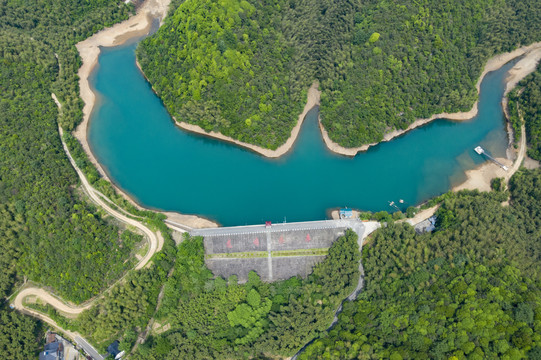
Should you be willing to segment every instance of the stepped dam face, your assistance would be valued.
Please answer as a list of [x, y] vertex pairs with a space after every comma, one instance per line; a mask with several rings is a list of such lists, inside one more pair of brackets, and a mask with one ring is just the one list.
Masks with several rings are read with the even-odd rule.
[[91, 149], [114, 183], [145, 207], [205, 216], [226, 226], [258, 223], [325, 219], [327, 209], [346, 206], [369, 211], [395, 211], [388, 204], [393, 200], [402, 210], [445, 192], [465, 179], [464, 172], [486, 161], [474, 152], [475, 146], [480, 145], [496, 157], [504, 157], [508, 141], [500, 102], [504, 91], [504, 80], [511, 63], [487, 75], [482, 82], [478, 116], [470, 121], [460, 122], [437, 120], [391, 141], [380, 144], [352, 158], [331, 153], [324, 144], [318, 126], [318, 108], [308, 113], [294, 148], [280, 159], [269, 159], [230, 144], [185, 132], [177, 127], [137, 67], [134, 52], [136, 44], [104, 49], [90, 81], [97, 93], [98, 101], [91, 116], [88, 138]]
[[261, 225], [238, 227], [194, 230], [191, 235], [204, 236], [205, 260], [207, 266], [216, 276], [220, 276], [226, 279], [232, 275], [237, 276], [240, 283], [247, 281], [249, 272], [253, 270], [265, 281], [285, 280], [293, 276], [305, 277], [311, 273], [313, 266], [324, 259], [333, 242], [345, 234], [347, 228], [353, 228], [361, 238], [364, 234], [365, 228], [362, 222], [357, 220], [332, 220], [297, 223], [285, 223], [268, 226]]

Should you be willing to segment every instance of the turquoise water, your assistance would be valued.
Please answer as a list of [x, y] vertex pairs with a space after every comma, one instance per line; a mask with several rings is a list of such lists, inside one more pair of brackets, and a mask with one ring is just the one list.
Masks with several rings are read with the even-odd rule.
[[504, 120], [500, 102], [503, 92], [503, 81], [511, 63], [486, 76], [481, 86], [480, 109], [479, 116], [468, 122], [435, 121], [390, 142], [383, 143], [351, 158], [333, 154], [324, 145], [317, 124], [317, 108], [309, 112], [292, 151], [278, 159], [267, 159], [239, 147], [201, 136], [187, 133], [176, 127], [163, 105], [135, 65], [134, 54], [135, 44], [104, 49], [90, 81], [98, 93], [98, 102], [91, 117], [88, 138], [92, 151], [116, 184], [146, 207], [206, 216], [224, 225], [254, 224], [267, 220], [278, 222], [325, 219], [327, 209], [346, 206], [370, 211], [391, 210], [388, 202], [404, 199], [404, 209], [447, 191], [455, 184], [465, 179], [464, 171], [473, 168], [485, 160], [472, 151], [479, 144], [496, 156], [504, 156], [507, 143]]

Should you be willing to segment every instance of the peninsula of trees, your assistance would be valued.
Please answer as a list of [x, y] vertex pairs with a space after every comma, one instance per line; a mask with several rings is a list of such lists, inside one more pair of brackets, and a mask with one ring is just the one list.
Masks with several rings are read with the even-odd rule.
[[518, 46], [541, 40], [541, 10], [536, 0], [422, 1], [395, 2], [378, 0], [358, 1], [334, 0], [265, 0], [261, 1], [233, 0], [217, 2], [210, 0], [189, 0], [175, 3], [176, 8], [159, 32], [141, 43], [136, 54], [144, 72], [172, 115], [179, 121], [195, 124], [207, 131], [214, 130], [236, 139], [274, 150], [288, 138], [305, 99], [305, 91], [315, 79], [319, 82], [321, 92], [321, 119], [332, 140], [345, 147], [354, 147], [382, 140], [383, 134], [393, 129], [404, 129], [417, 118], [425, 118], [437, 113], [469, 110], [477, 98], [476, 84], [486, 60], [495, 54], [512, 50]]
[[[122, 348], [130, 352], [151, 318], [168, 327], [161, 334], [155, 331], [130, 355], [132, 359], [239, 358], [292, 355], [313, 338], [318, 338], [301, 353], [299, 359], [353, 358], [370, 359], [541, 358], [541, 245], [541, 170], [520, 171], [511, 179], [510, 188], [487, 193], [467, 192], [447, 194], [438, 214], [437, 232], [418, 236], [408, 224], [390, 224], [376, 233], [364, 247], [365, 288], [356, 302], [347, 302], [335, 328], [326, 333], [336, 308], [357, 282], [359, 254], [355, 235], [350, 232], [335, 242], [328, 255], [308, 277], [263, 284], [254, 272], [247, 284], [238, 284], [235, 278], [214, 278], [204, 264], [202, 239], [187, 237], [177, 248], [158, 214], [146, 220], [164, 234], [164, 246], [147, 268], [129, 274], [92, 307], [75, 319], [64, 318], [50, 307], [34, 304], [65, 328], [78, 331], [101, 350], [113, 340], [120, 339]], [[418, 116], [469, 108], [475, 97], [474, 84], [485, 59], [494, 54], [537, 39], [540, 33], [540, 8], [535, 0], [428, 1], [404, 2], [366, 0], [362, 2], [283, 0], [209, 2], [175, 1], [175, 10], [162, 30], [139, 47], [139, 58], [152, 83], [176, 118], [271, 148], [284, 141], [302, 105], [303, 92], [314, 79], [321, 81], [323, 119], [334, 140], [348, 147], [377, 140], [386, 129], [404, 126]], [[63, 298], [79, 303], [99, 294], [132, 266], [134, 248], [140, 237], [110, 221], [77, 190], [78, 179], [64, 153], [58, 132], [58, 124], [69, 132], [82, 118], [76, 73], [80, 63], [74, 44], [102, 28], [128, 17], [131, 8], [116, 0], [0, 0], [0, 284], [0, 298], [5, 299], [26, 279], [46, 287]], [[0, 308], [0, 351], [6, 359], [34, 359], [45, 328], [42, 323], [8, 309], [6, 300]], [[525, 118], [530, 157], [540, 159], [541, 67], [510, 94], [515, 125]], [[101, 189], [113, 189], [97, 173], [73, 137], [66, 136], [78, 164]], [[62, 105], [60, 112], [50, 96], [55, 91]]]

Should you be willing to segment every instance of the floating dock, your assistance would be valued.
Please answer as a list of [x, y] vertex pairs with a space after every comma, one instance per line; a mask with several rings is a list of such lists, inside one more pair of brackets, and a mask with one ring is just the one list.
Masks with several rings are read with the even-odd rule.
[[481, 146], [477, 146], [474, 150], [480, 155], [483, 155], [487, 157], [487, 158], [495, 163], [499, 166], [506, 171], [508, 171], [508, 167], [498, 161], [488, 154]]

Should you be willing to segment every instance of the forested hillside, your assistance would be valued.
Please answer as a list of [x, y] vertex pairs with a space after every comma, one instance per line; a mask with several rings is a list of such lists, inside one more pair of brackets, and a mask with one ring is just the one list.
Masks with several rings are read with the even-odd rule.
[[2, 309], [0, 312], [0, 350], [3, 359], [16, 360], [21, 360], [36, 359], [38, 351], [42, 349], [44, 331], [39, 322], [27, 316], [25, 316], [15, 311]]
[[291, 356], [307, 342], [316, 337], [328, 327], [339, 304], [356, 286], [359, 274], [358, 269], [359, 254], [356, 234], [349, 230], [345, 235], [334, 242], [326, 259], [314, 267], [312, 274], [305, 279], [294, 277], [288, 280], [271, 283], [261, 282], [257, 274], [252, 271], [246, 284], [238, 284], [235, 275], [226, 280], [220, 277], [214, 278], [204, 263], [204, 252], [202, 238], [192, 238], [186, 237], [178, 249], [174, 272], [166, 284], [162, 306], [156, 320], [170, 330], [152, 337], [143, 345], [139, 346], [133, 359], [202, 359], [245, 358], [267, 354]]
[[[513, 91], [508, 95], [509, 101], [510, 120], [516, 133], [520, 134], [521, 118], [518, 113], [519, 111], [525, 123], [528, 148], [528, 156], [536, 160], [541, 161], [541, 64], [539, 64], [536, 71], [521, 81]], [[518, 136], [515, 136], [516, 141], [518, 141]]]
[[329, 132], [331, 139], [346, 147], [350, 147], [381, 140], [383, 133], [393, 128], [405, 129], [415, 118], [426, 118], [435, 113], [465, 111], [470, 109], [477, 97], [475, 85], [488, 58], [495, 54], [512, 50], [519, 45], [541, 40], [541, 9], [536, 0], [427, 1], [392, 1], [371, 0], [365, 1], [355, 9], [348, 62], [341, 72], [332, 72], [326, 80], [321, 82], [323, 92], [321, 108], [322, 122]]
[[128, 16], [127, 8], [118, 6], [116, 1], [101, 2], [45, 1], [3, 3], [0, 20], [0, 48], [2, 52], [2, 70], [0, 74], [0, 89], [2, 96], [0, 103], [0, 154], [2, 166], [0, 170], [0, 194], [2, 241], [8, 251], [2, 253], [2, 267], [10, 270], [2, 273], [2, 287], [7, 292], [16, 274], [52, 287], [69, 300], [82, 301], [96, 294], [125, 269], [124, 261], [139, 237], [127, 232], [119, 237], [119, 229], [104, 222], [93, 207], [80, 201], [73, 188], [78, 180], [62, 149], [57, 128], [58, 110], [51, 97], [51, 92], [62, 89], [58, 94], [62, 103], [63, 124], [68, 130], [81, 119], [81, 102], [79, 98], [76, 71], [80, 65], [74, 45], [76, 41], [86, 37], [107, 23]]
[[139, 336], [144, 330], [156, 311], [159, 292], [166, 281], [175, 260], [177, 250], [169, 230], [161, 220], [151, 220], [147, 218], [151, 224], [159, 230], [164, 238], [164, 244], [162, 250], [155, 255], [152, 262], [143, 269], [129, 273], [123, 281], [118, 282], [108, 291], [89, 309], [80, 314], [76, 319], [65, 318], [49, 305], [45, 306], [38, 304], [28, 304], [28, 306], [47, 315], [53, 319], [63, 328], [80, 333], [98, 349], [101, 353], [105, 353], [107, 346], [116, 340], [121, 340], [120, 349], [130, 352]]
[[138, 59], [147, 76], [173, 116], [178, 120], [198, 124], [207, 131], [218, 130], [227, 135], [243, 141], [260, 144], [269, 148], [275, 148], [289, 136], [293, 123], [291, 114], [299, 114], [302, 110], [306, 91], [313, 74], [304, 74], [296, 67], [303, 62], [294, 59], [294, 49], [281, 32], [282, 24], [280, 5], [273, 0], [255, 1], [234, 0], [223, 2], [208, 0], [183, 2], [156, 35], [143, 41], [137, 51]]
[[518, 46], [541, 40], [541, 8], [536, 0], [420, 1], [272, 0], [259, 1], [235, 0], [224, 2], [187, 0], [183, 2], [156, 35], [142, 42], [138, 50], [138, 58], [146, 75], [172, 115], [178, 120], [196, 124], [208, 131], [213, 130], [243, 141], [274, 149], [287, 139], [305, 100], [304, 92], [312, 81], [318, 80], [322, 91], [321, 108], [322, 121], [332, 140], [347, 148], [381, 140], [384, 133], [394, 128], [404, 129], [416, 118], [424, 118], [436, 113], [469, 110], [477, 97], [475, 86], [486, 60], [494, 54], [512, 50]]
[[[130, 263], [124, 263], [134, 246], [141, 238], [107, 223], [92, 206], [81, 200], [75, 189], [78, 179], [63, 151], [58, 132], [58, 110], [50, 94], [55, 91], [63, 105], [61, 123], [66, 129], [71, 129], [81, 118], [81, 101], [78, 96], [77, 71], [80, 64], [74, 44], [107, 25], [127, 17], [130, 10], [119, 1], [53, 0], [25, 1], [0, 1], [0, 249], [0, 298], [12, 292], [14, 284], [21, 281], [24, 277], [54, 288], [55, 292], [70, 300], [79, 302], [97, 294], [124, 271]], [[0, 309], [2, 341], [2, 357], [30, 359], [36, 350], [38, 335], [35, 321], [26, 319], [21, 315]]]
[[393, 225], [378, 231], [369, 245], [364, 247], [363, 259], [367, 285], [356, 302], [347, 304], [338, 324], [329, 334], [309, 346], [299, 359], [377, 359], [381, 358], [402, 359], [454, 359], [539, 358], [541, 354], [541, 298], [539, 262], [541, 258], [541, 171], [524, 171], [513, 176], [511, 184], [511, 205], [504, 208], [501, 204], [508, 194], [500, 192], [485, 193], [463, 192], [447, 198], [438, 212], [437, 232], [418, 236], [409, 225]]

